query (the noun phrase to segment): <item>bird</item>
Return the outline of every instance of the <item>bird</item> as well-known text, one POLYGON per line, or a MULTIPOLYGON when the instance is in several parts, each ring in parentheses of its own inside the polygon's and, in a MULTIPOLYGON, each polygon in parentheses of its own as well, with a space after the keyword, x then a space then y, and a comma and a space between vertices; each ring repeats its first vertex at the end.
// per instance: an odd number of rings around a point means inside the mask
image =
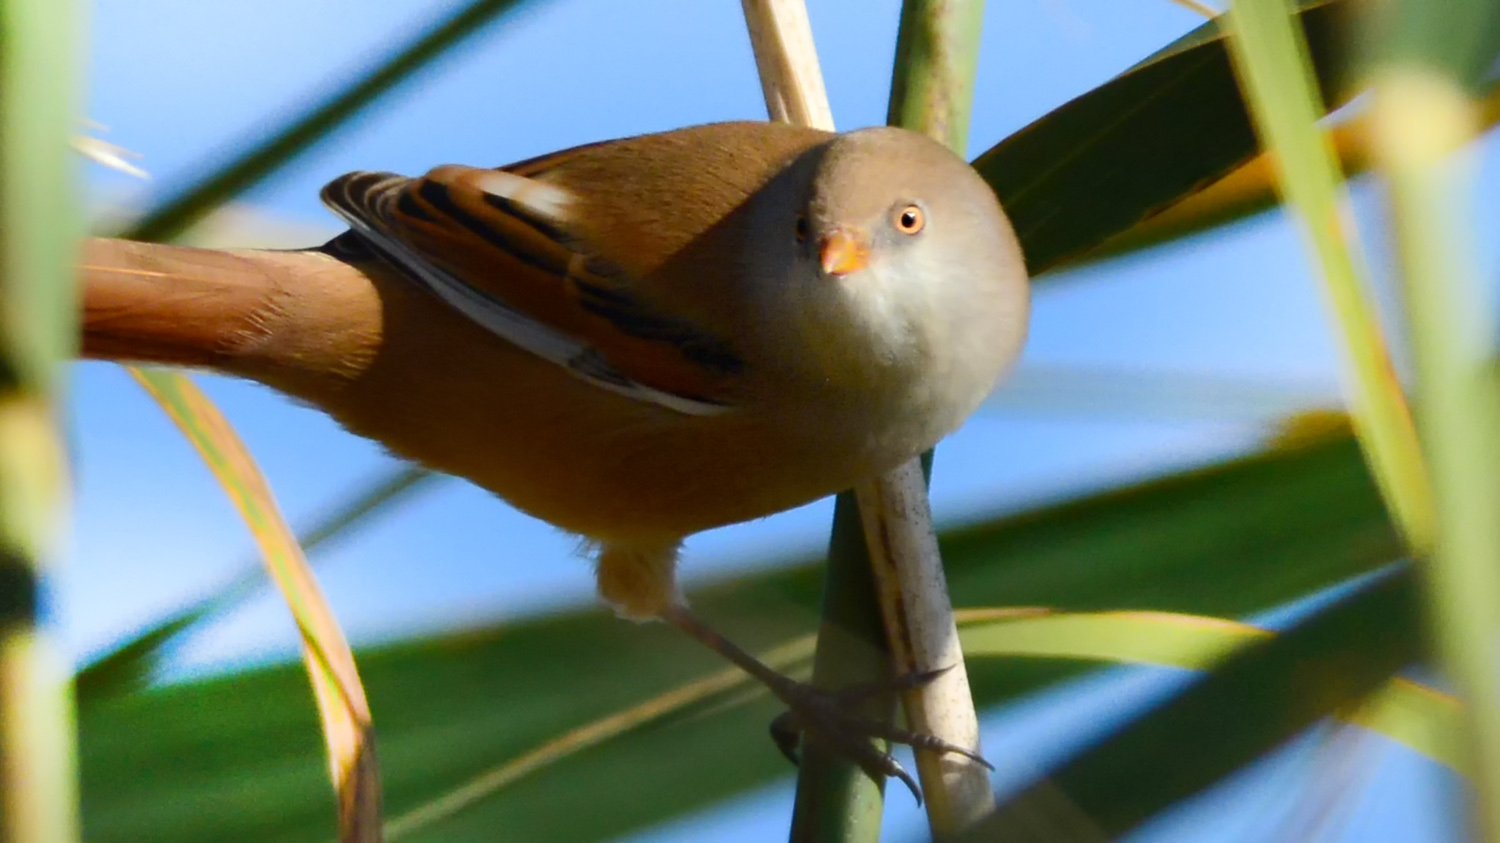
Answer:
MULTIPOLYGON (((790 707, 798 723, 871 771, 900 776, 921 797, 910 776, 862 737, 876 726, 852 728, 831 697, 773 671, 693 614, 677 587, 678 550, 687 535, 784 511, 843 490, 910 460, 959 427, 1011 368, 1024 347, 1029 319, 1029 282, 1019 242, 992 189, 962 158, 923 134, 881 125, 838 134, 780 123, 746 121, 710 124, 588 144, 495 168, 443 165, 418 178, 359 170, 327 184, 321 198, 350 228, 321 246, 302 250, 212 250, 102 238, 86 240, 80 265, 82 357, 197 367, 256 381, 325 412, 352 433, 377 441, 397 456, 463 478, 591 545, 599 596, 625 618, 667 621, 753 674, 790 707)), ((884 726, 883 737, 982 758, 934 738, 884 726)))

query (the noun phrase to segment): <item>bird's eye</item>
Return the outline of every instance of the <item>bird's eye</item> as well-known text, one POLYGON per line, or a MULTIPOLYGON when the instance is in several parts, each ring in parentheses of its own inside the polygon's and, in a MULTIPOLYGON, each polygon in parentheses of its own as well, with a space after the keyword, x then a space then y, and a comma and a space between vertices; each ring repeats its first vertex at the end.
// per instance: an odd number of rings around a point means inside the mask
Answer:
POLYGON ((799 215, 796 220, 795 225, 795 238, 798 243, 802 243, 807 240, 809 233, 809 224, 805 216, 799 215))
POLYGON ((905 206, 896 212, 894 222, 897 229, 903 233, 910 235, 916 234, 922 230, 925 224, 925 216, 923 211, 915 204, 905 206))

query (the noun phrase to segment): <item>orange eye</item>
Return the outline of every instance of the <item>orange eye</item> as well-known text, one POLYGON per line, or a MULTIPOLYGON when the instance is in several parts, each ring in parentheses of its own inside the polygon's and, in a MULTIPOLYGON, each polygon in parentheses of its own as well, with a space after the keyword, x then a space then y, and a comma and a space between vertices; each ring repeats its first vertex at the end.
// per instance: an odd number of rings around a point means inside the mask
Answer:
POLYGON ((921 231, 925 224, 925 216, 920 208, 915 205, 907 205, 896 213, 894 217, 894 223, 898 230, 909 235, 913 235, 921 231))

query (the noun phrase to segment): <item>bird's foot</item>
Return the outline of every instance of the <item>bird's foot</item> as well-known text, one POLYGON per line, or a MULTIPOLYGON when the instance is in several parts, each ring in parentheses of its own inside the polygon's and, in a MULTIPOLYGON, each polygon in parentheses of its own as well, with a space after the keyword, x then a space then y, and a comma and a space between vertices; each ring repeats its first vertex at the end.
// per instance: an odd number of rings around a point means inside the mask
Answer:
POLYGON ((852 760, 874 778, 893 775, 907 785, 920 804, 923 798, 917 782, 887 753, 874 748, 871 738, 911 746, 915 749, 959 754, 993 770, 992 766, 973 751, 933 736, 885 723, 859 713, 861 704, 872 699, 922 688, 948 669, 907 674, 893 679, 863 683, 835 691, 825 691, 795 680, 775 671, 701 621, 685 606, 676 602, 661 610, 660 617, 731 661, 758 680, 790 708, 773 722, 770 730, 779 748, 795 765, 799 760, 799 737, 807 737, 822 743, 844 758, 852 760))
POLYGON ((909 746, 914 749, 957 754, 993 770, 992 765, 975 752, 932 735, 913 731, 877 720, 859 713, 860 705, 871 698, 891 695, 923 687, 945 672, 945 669, 907 674, 893 680, 865 683, 835 691, 826 691, 789 679, 772 685, 772 691, 790 708, 770 723, 771 736, 781 751, 794 765, 800 762, 799 743, 805 736, 821 742, 838 754, 856 763, 869 775, 875 778, 886 776, 898 778, 909 788, 920 806, 923 796, 916 781, 891 754, 877 749, 871 742, 872 738, 909 746))

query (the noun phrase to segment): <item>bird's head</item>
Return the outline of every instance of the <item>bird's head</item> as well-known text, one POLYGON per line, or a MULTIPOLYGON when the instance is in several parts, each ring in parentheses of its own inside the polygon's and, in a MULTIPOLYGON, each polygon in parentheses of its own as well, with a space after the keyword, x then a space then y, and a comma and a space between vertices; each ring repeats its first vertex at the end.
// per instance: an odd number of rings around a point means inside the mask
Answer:
POLYGON ((942 145, 916 132, 882 126, 839 135, 798 163, 801 175, 789 183, 800 194, 784 205, 786 218, 775 220, 793 264, 787 293, 792 297, 799 345, 826 376, 861 381, 870 389, 915 389, 939 403, 962 404, 966 415, 1018 356, 1026 333, 1029 294, 1027 276, 1018 242, 991 188, 970 166, 942 145))

